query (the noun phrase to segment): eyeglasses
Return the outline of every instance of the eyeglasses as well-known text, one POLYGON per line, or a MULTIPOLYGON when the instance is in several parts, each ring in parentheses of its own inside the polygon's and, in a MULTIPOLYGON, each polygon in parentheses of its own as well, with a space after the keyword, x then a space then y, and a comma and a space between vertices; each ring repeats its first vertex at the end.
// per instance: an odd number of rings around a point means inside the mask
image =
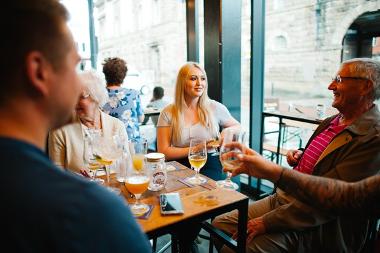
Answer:
POLYGON ((332 82, 334 82, 341 83, 342 81, 342 79, 355 79, 360 80, 358 79, 363 80, 369 80, 369 79, 362 77, 343 77, 339 75, 336 75, 338 76, 332 78, 332 82))

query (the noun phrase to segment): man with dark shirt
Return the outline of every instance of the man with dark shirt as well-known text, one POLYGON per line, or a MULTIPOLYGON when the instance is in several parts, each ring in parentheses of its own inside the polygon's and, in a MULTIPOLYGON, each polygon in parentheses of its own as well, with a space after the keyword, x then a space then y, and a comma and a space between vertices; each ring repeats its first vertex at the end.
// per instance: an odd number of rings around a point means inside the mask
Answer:
POLYGON ((0 71, 0 159, 2 163, 2 181, 0 185, 1 219, 0 223, 4 233, 2 240, 2 248, 9 248, 16 252, 151 252, 149 242, 135 221, 124 201, 104 188, 79 177, 62 171, 52 164, 43 151, 48 131, 61 126, 69 121, 80 94, 81 87, 76 71, 76 66, 80 60, 75 48, 73 40, 66 24, 67 10, 56 0, 14 0, 4 2, 0 11, 0 21, 1 31, 5 36, 0 42, 0 53, 2 61, 0 71))

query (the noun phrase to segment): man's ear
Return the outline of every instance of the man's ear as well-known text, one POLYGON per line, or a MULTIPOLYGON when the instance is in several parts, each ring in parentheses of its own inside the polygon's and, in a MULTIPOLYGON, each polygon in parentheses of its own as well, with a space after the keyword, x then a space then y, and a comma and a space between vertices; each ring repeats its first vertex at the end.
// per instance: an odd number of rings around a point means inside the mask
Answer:
POLYGON ((369 94, 372 93, 374 86, 373 88, 373 84, 372 81, 368 80, 366 80, 365 85, 364 83, 361 90, 361 94, 360 95, 364 96, 369 94))
POLYGON ((31 88, 39 94, 44 95, 42 96, 47 96, 49 92, 48 82, 52 68, 50 62, 45 58, 41 52, 37 51, 32 51, 27 55, 25 64, 26 66, 26 70, 27 76, 32 86, 31 88))

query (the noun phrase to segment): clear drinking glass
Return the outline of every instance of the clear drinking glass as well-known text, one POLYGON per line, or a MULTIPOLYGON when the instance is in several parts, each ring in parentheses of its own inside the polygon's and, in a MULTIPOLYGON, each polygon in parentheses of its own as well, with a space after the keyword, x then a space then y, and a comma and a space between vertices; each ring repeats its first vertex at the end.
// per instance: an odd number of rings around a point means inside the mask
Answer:
POLYGON ((223 154, 233 151, 234 152, 241 153, 240 149, 232 149, 225 145, 234 142, 238 142, 245 145, 246 139, 246 132, 241 130, 235 129, 226 129, 223 140, 220 149, 220 160, 224 168, 228 169, 227 174, 227 178, 224 180, 217 181, 216 186, 227 189, 235 190, 239 188, 239 186, 231 180, 231 172, 242 164, 235 158, 226 158, 223 154))
POLYGON ((109 136, 97 135, 93 141, 93 155, 99 167, 105 171, 106 175, 107 184, 107 188, 113 192, 120 193, 120 189, 115 187, 110 187, 111 179, 110 181, 111 167, 115 168, 119 162, 117 162, 122 156, 123 152, 122 148, 119 144, 119 140, 117 136, 109 136))
POLYGON ((132 160, 133 166, 135 170, 140 170, 143 168, 144 164, 145 153, 146 155, 148 146, 147 140, 142 138, 138 138, 140 139, 135 139, 130 141, 129 145, 130 151, 131 157, 132 155, 132 160))
POLYGON ((196 185, 202 184, 206 182, 207 181, 203 176, 202 178, 199 174, 200 169, 204 166, 207 160, 207 153, 206 142, 205 140, 197 139, 190 139, 190 144, 188 156, 189 162, 191 165, 192 169, 194 169, 196 173, 194 176, 186 178, 186 181, 191 184, 196 185))
POLYGON ((104 183, 104 179, 97 178, 97 172, 102 166, 103 165, 99 164, 94 154, 94 147, 95 139, 97 134, 93 132, 89 131, 87 131, 85 136, 84 137, 84 145, 83 160, 86 167, 92 172, 91 175, 91 181, 92 181, 103 184, 104 183))
POLYGON ((135 203, 130 205, 131 210, 134 215, 137 216, 141 216, 145 214, 145 213, 149 211, 149 207, 147 204, 141 203, 141 194, 147 190, 149 183, 150 177, 145 167, 143 166, 142 166, 137 169, 134 167, 130 167, 127 171, 127 176, 125 180, 125 185, 129 192, 130 192, 135 195, 136 199, 135 203))

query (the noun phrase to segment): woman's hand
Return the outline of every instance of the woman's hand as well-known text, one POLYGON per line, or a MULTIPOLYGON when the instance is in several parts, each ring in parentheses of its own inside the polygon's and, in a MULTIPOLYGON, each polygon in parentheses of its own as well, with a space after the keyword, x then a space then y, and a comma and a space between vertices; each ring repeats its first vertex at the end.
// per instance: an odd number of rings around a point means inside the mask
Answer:
POLYGON ((300 159, 303 152, 300 150, 289 150, 286 155, 288 164, 293 167, 297 165, 300 159))

